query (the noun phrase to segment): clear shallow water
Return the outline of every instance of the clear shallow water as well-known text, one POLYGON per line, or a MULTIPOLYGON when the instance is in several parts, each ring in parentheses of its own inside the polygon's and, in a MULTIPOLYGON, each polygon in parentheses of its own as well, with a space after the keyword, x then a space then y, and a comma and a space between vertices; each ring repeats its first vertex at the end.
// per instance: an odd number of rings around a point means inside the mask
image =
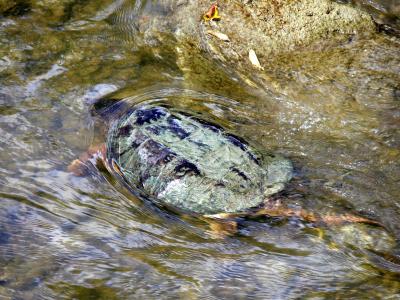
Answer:
MULTIPOLYGON (((340 60, 325 67, 287 71, 282 62, 277 78, 285 83, 285 89, 277 93, 272 86, 248 88, 220 69, 209 71, 214 62, 194 55, 189 63, 173 52, 175 40, 166 27, 162 45, 146 38, 147 26, 115 26, 128 20, 152 16, 163 17, 167 7, 147 1, 132 6, 122 1, 101 1, 52 3, 37 1, 0 19, 0 81, 0 154, 1 158, 0 175, 0 297, 19 299, 129 299, 178 298, 187 299, 254 298, 258 299, 395 298, 399 295, 399 248, 396 241, 400 235, 399 68, 395 59, 399 53, 399 44, 392 37, 380 36, 373 40, 360 41, 355 47, 338 51, 359 51, 358 60, 348 65, 340 60), (166 212, 125 192, 101 170, 86 177, 76 177, 66 171, 68 164, 89 147, 104 140, 101 121, 91 115, 91 105, 97 96, 116 90, 115 99, 128 97, 132 103, 152 101, 171 104, 184 110, 197 113, 260 147, 282 153, 294 161, 296 176, 280 197, 290 205, 318 212, 358 212, 369 215, 383 223, 388 230, 358 224, 319 229, 296 220, 268 219, 242 220, 237 234, 223 239, 214 236, 207 223, 166 212), (185 63, 194 70, 189 77, 183 67, 185 63)), ((302 54, 298 64, 311 64, 312 58, 302 54)))

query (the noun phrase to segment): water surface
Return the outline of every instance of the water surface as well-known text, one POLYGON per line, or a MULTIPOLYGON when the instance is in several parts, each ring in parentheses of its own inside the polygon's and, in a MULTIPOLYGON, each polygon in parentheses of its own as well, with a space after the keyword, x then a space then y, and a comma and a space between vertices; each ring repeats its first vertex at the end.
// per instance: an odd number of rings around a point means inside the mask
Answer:
MULTIPOLYGON (((400 289, 400 249, 396 241, 400 236, 400 85, 400 45, 398 39, 387 31, 327 53, 329 64, 313 68, 313 55, 300 54, 291 58, 298 61, 299 69, 286 71, 284 59, 276 64, 274 85, 262 86, 257 83, 250 87, 239 80, 234 71, 216 67, 211 57, 194 53, 189 60, 175 52, 176 40, 169 27, 161 33, 163 44, 149 37, 145 19, 167 17, 172 2, 166 1, 164 6, 153 1, 134 2, 104 0, 100 1, 20 1, 6 10, 0 20, 0 199, 0 298, 11 299, 217 299, 328 299, 398 299, 400 289), (272 218, 242 219, 237 234, 223 238, 214 234, 207 223, 195 218, 186 218, 163 210, 126 192, 104 172, 96 169, 87 177, 77 177, 67 172, 68 165, 90 146, 104 142, 104 120, 92 115, 92 104, 97 97, 112 92, 115 100, 128 98, 135 104, 150 101, 173 106, 224 126, 229 131, 266 150, 278 152, 290 158, 295 165, 295 177, 279 197, 289 205, 320 213, 358 213, 375 219, 385 225, 386 229, 360 224, 320 227, 294 219, 272 218), (346 61, 346 53, 358 53, 354 61, 346 61)), ((352 4, 371 7, 382 16, 398 15, 398 5, 392 1, 360 1, 352 4)), ((389 26, 396 27, 395 18, 387 17, 389 26)))

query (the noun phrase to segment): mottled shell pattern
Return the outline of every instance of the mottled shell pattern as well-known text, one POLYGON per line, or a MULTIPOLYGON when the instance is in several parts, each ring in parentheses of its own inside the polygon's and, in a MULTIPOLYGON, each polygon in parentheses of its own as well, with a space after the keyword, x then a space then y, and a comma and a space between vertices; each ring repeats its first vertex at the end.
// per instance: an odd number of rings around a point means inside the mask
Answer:
POLYGON ((147 105, 130 111, 114 122, 110 128, 107 140, 107 160, 116 164, 126 183, 132 188, 139 191, 151 200, 181 210, 201 214, 209 214, 242 212, 262 204, 266 197, 283 189, 284 185, 292 176, 292 166, 289 160, 277 155, 261 155, 240 139, 228 133, 223 129, 198 118, 161 107, 147 105))

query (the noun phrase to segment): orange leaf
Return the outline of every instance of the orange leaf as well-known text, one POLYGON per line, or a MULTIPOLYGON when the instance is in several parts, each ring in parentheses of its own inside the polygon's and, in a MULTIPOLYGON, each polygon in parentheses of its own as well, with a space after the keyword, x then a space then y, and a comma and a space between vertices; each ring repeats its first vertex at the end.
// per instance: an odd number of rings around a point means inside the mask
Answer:
POLYGON ((220 15, 219 17, 218 5, 216 3, 212 5, 208 11, 208 12, 203 15, 203 18, 205 21, 216 20, 216 21, 221 19, 220 15))

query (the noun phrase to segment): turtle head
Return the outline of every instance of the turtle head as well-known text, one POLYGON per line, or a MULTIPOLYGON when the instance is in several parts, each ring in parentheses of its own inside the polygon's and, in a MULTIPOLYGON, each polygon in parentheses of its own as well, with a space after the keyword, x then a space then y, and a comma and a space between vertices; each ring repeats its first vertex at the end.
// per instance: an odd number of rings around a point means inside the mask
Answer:
POLYGON ((127 103, 121 99, 115 98, 111 95, 107 95, 107 96, 99 99, 92 105, 91 112, 92 116, 98 117, 108 122, 109 122, 117 119, 127 111, 129 107, 127 103))

